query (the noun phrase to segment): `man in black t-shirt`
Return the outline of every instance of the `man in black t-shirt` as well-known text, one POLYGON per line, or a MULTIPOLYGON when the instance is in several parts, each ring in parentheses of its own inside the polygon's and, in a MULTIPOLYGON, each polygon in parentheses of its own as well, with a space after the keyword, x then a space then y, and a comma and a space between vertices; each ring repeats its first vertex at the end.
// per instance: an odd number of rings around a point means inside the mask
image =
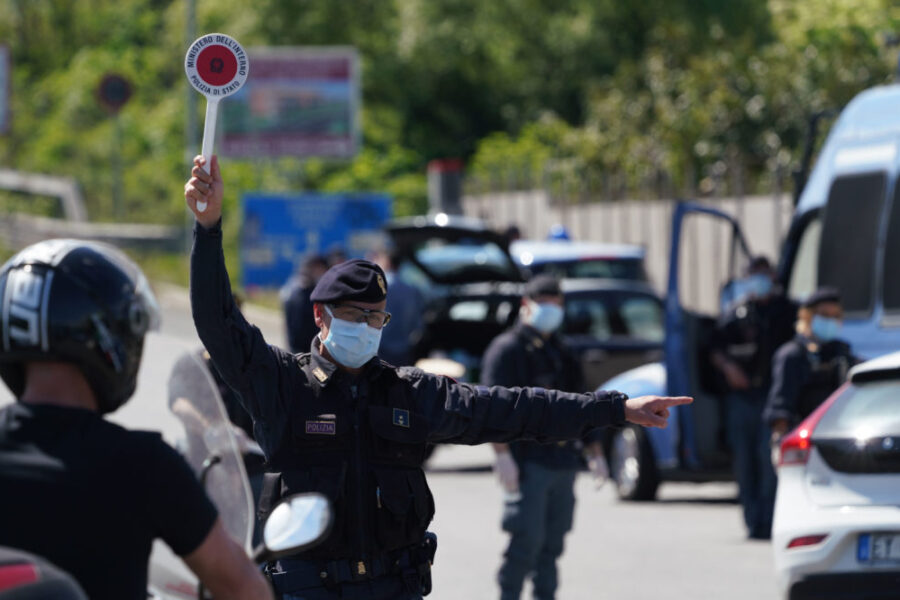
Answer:
POLYGON ((91 599, 141 600, 147 596, 147 566, 153 540, 162 538, 218 598, 272 598, 267 584, 240 547, 228 536, 213 506, 184 460, 155 433, 128 431, 101 418, 116 409, 133 395, 146 331, 159 319, 157 305, 139 269, 121 253, 107 245, 71 240, 52 240, 28 247, 0 268, 0 376, 19 401, 0 412, 0 544, 36 553, 73 575, 91 599))

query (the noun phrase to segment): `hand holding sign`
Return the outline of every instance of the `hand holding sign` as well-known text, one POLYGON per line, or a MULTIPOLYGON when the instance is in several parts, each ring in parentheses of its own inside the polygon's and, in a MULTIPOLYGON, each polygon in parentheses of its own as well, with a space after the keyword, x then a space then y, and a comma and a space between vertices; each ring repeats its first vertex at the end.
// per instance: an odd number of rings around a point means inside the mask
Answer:
MULTIPOLYGON (((202 36, 192 43, 185 57, 185 72, 192 86, 207 98, 207 106, 201 154, 206 160, 204 168, 209 173, 208 165, 213 152, 219 100, 234 93, 243 86, 249 73, 249 61, 246 53, 237 41, 225 34, 214 33, 202 36)), ((205 212, 206 201, 197 201, 197 212, 205 212)))
POLYGON ((187 206, 193 213, 198 223, 205 228, 213 227, 221 217, 222 211, 222 202, 224 195, 224 187, 217 159, 214 154, 208 163, 203 156, 199 155, 194 158, 191 177, 185 185, 185 198, 187 206), (199 209, 203 205, 203 210, 199 209))

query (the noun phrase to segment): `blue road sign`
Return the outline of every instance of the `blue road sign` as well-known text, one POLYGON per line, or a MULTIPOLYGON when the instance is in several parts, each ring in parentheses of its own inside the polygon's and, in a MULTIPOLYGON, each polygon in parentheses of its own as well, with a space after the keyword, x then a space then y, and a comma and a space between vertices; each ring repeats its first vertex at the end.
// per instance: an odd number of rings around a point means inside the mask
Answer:
POLYGON ((244 287, 280 287, 295 272, 306 256, 313 254, 323 254, 340 247, 349 258, 361 258, 381 240, 381 226, 392 217, 392 200, 386 194, 306 193, 292 195, 252 193, 242 196, 243 216, 240 252, 244 287))

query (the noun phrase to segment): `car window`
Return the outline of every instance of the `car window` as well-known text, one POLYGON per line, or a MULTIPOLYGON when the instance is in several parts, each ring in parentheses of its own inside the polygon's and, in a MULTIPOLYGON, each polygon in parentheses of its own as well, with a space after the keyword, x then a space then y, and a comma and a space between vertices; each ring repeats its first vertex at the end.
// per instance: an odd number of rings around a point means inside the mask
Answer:
POLYGON ((417 260, 430 272, 439 277, 445 277, 457 275, 475 269, 482 271, 494 271, 502 275, 509 274, 511 266, 509 260, 503 250, 497 245, 490 242, 461 240, 453 242, 440 239, 430 239, 415 249, 414 253, 417 260))
POLYGON ((483 321, 487 318, 489 310, 489 302, 473 300, 474 301, 463 301, 455 303, 449 310, 449 315, 451 320, 458 321, 483 321))
POLYGON ((620 307, 621 314, 631 337, 647 341, 661 342, 664 338, 664 330, 662 308, 659 302, 649 297, 632 297, 624 300, 620 307))
POLYGON ((645 281, 646 276, 641 259, 590 258, 582 260, 534 262, 528 267, 532 275, 543 274, 550 274, 558 278, 604 278, 645 281))
POLYGON ((885 173, 869 173, 838 178, 833 183, 825 209, 821 243, 819 251, 818 280, 819 285, 833 286, 841 291, 844 310, 848 313, 869 314, 873 307, 873 295, 876 251, 879 235, 879 224, 884 203, 886 179, 885 173))
POLYGON ((883 302, 885 311, 900 312, 900 279, 897 275, 900 270, 900 186, 896 186, 891 213, 888 225, 887 237, 884 250, 883 283, 883 302))
POLYGON ((819 249, 822 231, 822 222, 820 217, 816 216, 807 223, 801 235, 796 252, 788 286, 788 296, 795 301, 801 301, 817 288, 819 249))
POLYGON ((603 299, 594 297, 582 297, 566 300, 565 312, 564 333, 570 335, 587 335, 602 340, 609 339, 612 334, 607 307, 603 299))
POLYGON ((566 297, 565 318, 562 334, 573 336, 589 336, 601 341, 613 338, 632 338, 638 340, 656 342, 662 341, 664 334, 662 306, 658 300, 644 294, 616 291, 606 291, 598 293, 581 293, 566 297))
POLYGON ((852 437, 862 440, 875 436, 900 434, 900 381, 877 382, 848 387, 825 414, 815 430, 815 437, 852 437))

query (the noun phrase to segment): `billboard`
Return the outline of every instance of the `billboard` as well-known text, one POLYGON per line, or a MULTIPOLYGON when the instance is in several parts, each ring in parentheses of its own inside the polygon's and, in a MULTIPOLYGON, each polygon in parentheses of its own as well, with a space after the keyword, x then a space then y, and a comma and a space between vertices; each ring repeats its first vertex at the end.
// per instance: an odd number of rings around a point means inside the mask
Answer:
POLYGON ((294 195, 252 193, 242 196, 243 224, 241 230, 240 251, 243 287, 280 287, 298 268, 306 256, 313 254, 323 254, 339 247, 351 258, 361 258, 382 239, 380 231, 383 224, 392 217, 392 199, 385 194, 347 193, 303 193, 294 195))
POLYGON ((350 47, 253 48, 248 52, 250 60, 250 74, 245 85, 222 105, 222 129, 219 138, 219 148, 222 155, 234 157, 278 157, 282 156, 348 158, 356 155, 359 145, 359 118, 360 96, 358 57, 355 49, 350 47))

